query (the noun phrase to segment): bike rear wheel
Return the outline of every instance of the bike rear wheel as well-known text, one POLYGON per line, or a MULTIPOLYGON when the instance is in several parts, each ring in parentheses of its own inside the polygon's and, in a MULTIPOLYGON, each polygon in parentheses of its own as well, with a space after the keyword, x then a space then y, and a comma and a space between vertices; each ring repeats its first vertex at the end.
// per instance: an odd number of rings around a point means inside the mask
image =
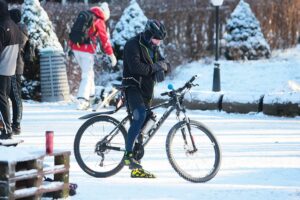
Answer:
POLYGON ((126 137, 127 133, 123 126, 116 127, 121 122, 109 116, 96 116, 86 121, 79 129, 75 137, 74 144, 74 154, 77 162, 82 170, 88 174, 94 177, 108 177, 113 175, 120 171, 123 167, 123 160, 125 148, 126 137), (110 134, 111 132, 111 136, 107 136, 110 134))
POLYGON ((217 173, 219 169, 221 161, 221 156, 220 147, 216 139, 213 135, 209 129, 208 129, 202 124, 196 121, 191 120, 189 124, 191 129, 190 134, 188 128, 188 122, 182 121, 173 126, 168 134, 166 142, 166 147, 167 155, 171 165, 178 174, 185 179, 189 181, 199 183, 208 181, 214 177, 217 173))

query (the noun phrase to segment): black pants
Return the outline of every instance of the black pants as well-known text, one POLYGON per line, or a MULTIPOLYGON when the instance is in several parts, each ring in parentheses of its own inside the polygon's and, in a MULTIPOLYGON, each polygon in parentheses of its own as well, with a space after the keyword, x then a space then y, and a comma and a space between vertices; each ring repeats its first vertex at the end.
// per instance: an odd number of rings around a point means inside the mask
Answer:
POLYGON ((10 109, 8 100, 10 91, 11 83, 11 77, 9 76, 4 76, 0 75, 0 111, 2 115, 4 124, 6 129, 6 132, 10 134, 12 132, 11 129, 11 128, 10 109))
POLYGON ((22 114, 23 108, 21 96, 21 77, 22 75, 17 74, 11 77, 11 83, 10 96, 9 94, 12 104, 12 112, 13 110, 12 116, 13 114, 12 123, 14 125, 20 125, 21 120, 22 118, 22 114))

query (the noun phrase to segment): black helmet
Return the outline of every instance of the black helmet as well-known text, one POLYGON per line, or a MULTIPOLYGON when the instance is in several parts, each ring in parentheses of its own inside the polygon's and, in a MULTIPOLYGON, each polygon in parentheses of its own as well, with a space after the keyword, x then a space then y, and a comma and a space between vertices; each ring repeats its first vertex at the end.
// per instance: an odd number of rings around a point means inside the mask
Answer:
POLYGON ((165 39, 167 33, 166 32, 165 26, 160 22, 157 20, 149 19, 146 24, 145 28, 145 32, 150 32, 153 38, 161 40, 165 39))

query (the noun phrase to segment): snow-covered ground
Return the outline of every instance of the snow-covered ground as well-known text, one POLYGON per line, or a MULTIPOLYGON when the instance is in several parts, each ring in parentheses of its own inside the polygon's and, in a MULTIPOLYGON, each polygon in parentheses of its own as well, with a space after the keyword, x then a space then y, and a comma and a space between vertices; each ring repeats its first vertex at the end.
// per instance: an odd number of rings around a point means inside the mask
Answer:
MULTIPOLYGON (((73 155, 71 157, 70 181, 78 184, 77 195, 70 198, 81 200, 86 199, 90 200, 107 199, 161 199, 168 200, 191 199, 196 200, 200 199, 217 200, 253 200, 261 199, 268 200, 295 200, 300 199, 300 117, 293 118, 271 117, 260 114, 227 114, 223 112, 211 111, 188 111, 189 116, 193 119, 203 122, 213 131, 218 139, 222 149, 222 162, 220 170, 216 177, 207 183, 199 184, 187 182, 177 175, 168 162, 165 150, 165 142, 167 133, 176 120, 173 114, 150 142, 143 160, 144 168, 154 173, 158 177, 152 180, 138 179, 131 179, 129 170, 125 168, 119 173, 113 177, 102 179, 93 178, 83 172, 78 166, 73 155)), ((22 134, 15 138, 21 138, 26 141, 17 148, 33 148, 42 151, 45 147, 45 130, 54 130, 54 149, 70 150, 73 154, 73 146, 74 136, 83 121, 76 119, 89 112, 76 111, 73 103, 25 103, 22 127, 22 134)), ((125 114, 123 110, 113 115, 118 119, 122 118, 125 114)), ((163 109, 157 111, 158 117, 163 113, 163 109)))
MULTIPOLYGON (((158 178, 152 180, 136 179, 129 178, 130 172, 125 168, 119 173, 113 177, 102 179, 93 178, 84 173, 78 166, 73 155, 71 157, 70 181, 78 184, 77 195, 70 198, 79 200, 118 199, 156 199, 173 200, 177 199, 236 200, 296 200, 300 198, 300 117, 291 118, 273 117, 255 113, 246 114, 231 114, 215 111, 194 111, 188 111, 190 118, 204 123, 214 132, 221 146, 223 159, 219 173, 209 182, 202 184, 196 184, 185 181, 176 174, 168 162, 165 150, 165 142, 167 133, 176 121, 174 115, 164 124, 157 134, 150 142, 143 160, 143 166, 148 170, 154 173, 158 178)), ((221 85, 223 93, 248 93, 259 94, 283 92, 299 93, 300 73, 300 46, 284 51, 277 51, 273 53, 273 58, 269 60, 243 62, 221 61, 221 85)), ((82 122, 77 118, 91 111, 77 111, 74 103, 47 103, 25 102, 24 107, 24 114, 22 124, 22 134, 14 137, 26 140, 16 148, 44 150, 45 146, 45 131, 54 130, 54 148, 69 150, 73 153, 73 143, 75 135, 82 122)), ((194 74, 201 75, 197 82, 200 86, 193 90, 197 92, 211 92, 212 82, 213 63, 208 59, 182 66, 175 71, 172 78, 158 85, 156 95, 166 90, 167 84, 172 83, 175 88, 180 86, 194 74)), ((124 116, 126 112, 122 110, 114 115, 119 120, 124 116)), ((163 113, 163 109, 157 111, 158 117, 163 113)), ((0 154, 5 150, 0 146, 0 154)))

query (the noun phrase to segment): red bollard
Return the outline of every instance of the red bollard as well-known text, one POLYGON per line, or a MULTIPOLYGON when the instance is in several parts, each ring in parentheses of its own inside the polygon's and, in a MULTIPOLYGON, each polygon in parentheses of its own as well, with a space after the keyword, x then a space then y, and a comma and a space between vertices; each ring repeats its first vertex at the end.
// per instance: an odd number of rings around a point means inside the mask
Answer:
POLYGON ((53 152, 53 139, 54 135, 53 131, 46 131, 46 153, 48 154, 52 154, 53 152))

